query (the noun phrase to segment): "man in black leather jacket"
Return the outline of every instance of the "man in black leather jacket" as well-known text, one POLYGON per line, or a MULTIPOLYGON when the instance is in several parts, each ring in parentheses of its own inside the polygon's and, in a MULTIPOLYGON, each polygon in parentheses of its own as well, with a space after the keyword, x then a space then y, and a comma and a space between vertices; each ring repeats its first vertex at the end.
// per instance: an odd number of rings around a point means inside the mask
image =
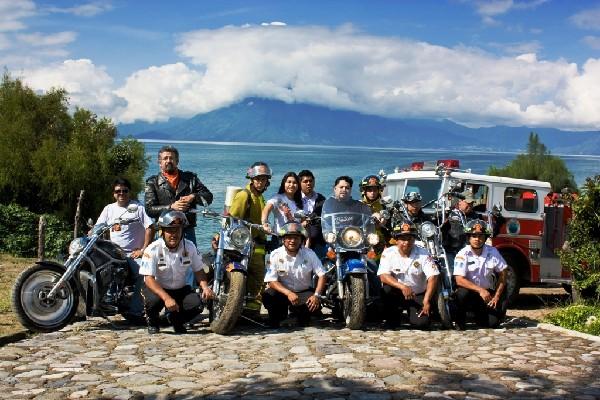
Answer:
POLYGON ((196 222, 196 214, 187 212, 191 209, 195 208, 197 204, 201 204, 200 195, 208 204, 212 203, 213 197, 212 193, 204 186, 194 172, 178 170, 179 152, 174 146, 162 146, 158 154, 158 163, 160 167, 160 173, 150 177, 146 180, 145 191, 145 208, 148 215, 156 220, 163 211, 171 209, 184 212, 190 225, 184 229, 184 237, 196 244, 195 230, 196 222))

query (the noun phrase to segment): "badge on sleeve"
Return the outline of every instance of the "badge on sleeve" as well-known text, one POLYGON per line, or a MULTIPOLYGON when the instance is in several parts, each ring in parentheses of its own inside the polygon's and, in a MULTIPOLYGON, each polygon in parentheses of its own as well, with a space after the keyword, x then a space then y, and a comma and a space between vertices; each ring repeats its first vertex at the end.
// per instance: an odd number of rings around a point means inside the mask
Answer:
POLYGON ((419 267, 420 269, 421 265, 418 261, 414 261, 413 266, 418 269, 419 267))

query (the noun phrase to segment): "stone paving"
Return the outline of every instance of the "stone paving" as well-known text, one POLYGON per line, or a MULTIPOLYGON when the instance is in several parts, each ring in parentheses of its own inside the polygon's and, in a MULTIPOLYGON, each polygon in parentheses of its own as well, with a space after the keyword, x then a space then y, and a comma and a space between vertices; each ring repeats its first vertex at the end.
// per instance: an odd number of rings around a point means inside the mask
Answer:
POLYGON ((151 336, 142 328, 117 329, 99 318, 75 324, 59 332, 38 335, 0 348, 0 397, 14 399, 72 399, 85 398, 128 399, 177 399, 200 398, 227 399, 389 399, 414 398, 449 399, 563 398, 592 399, 600 398, 600 342, 524 324, 517 320, 498 330, 474 329, 462 332, 434 330, 425 332, 407 329, 385 330, 373 325, 364 331, 352 331, 324 323, 317 327, 270 330, 244 326, 228 337, 211 333, 206 326, 201 326, 186 335, 174 335, 171 328, 164 328, 160 334, 151 336))

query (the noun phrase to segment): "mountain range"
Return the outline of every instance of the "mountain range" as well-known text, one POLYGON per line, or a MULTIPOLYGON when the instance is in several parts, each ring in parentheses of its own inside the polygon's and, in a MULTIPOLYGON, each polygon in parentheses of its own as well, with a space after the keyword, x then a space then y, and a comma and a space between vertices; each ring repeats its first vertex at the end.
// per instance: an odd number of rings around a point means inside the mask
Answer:
POLYGON ((398 119, 364 114, 352 111, 337 110, 311 104, 291 103, 259 98, 248 98, 241 102, 187 119, 172 118, 165 122, 152 123, 140 122, 117 125, 119 136, 131 136, 142 139, 239 142, 310 144, 432 149, 461 149, 505 151, 524 151, 530 132, 535 132, 553 154, 585 154, 600 155, 600 131, 575 132, 549 128, 540 128, 499 126, 480 128, 471 128, 446 120, 422 119, 398 119))

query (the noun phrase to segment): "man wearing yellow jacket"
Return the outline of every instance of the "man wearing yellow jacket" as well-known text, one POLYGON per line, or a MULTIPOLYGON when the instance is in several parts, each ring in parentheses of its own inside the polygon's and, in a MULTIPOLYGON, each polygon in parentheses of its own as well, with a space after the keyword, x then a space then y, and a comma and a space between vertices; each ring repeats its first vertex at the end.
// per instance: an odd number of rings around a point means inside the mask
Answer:
MULTIPOLYGON (((262 211, 265 205, 265 200, 262 194, 268 188, 272 174, 272 171, 266 163, 260 161, 254 163, 247 171, 246 177, 250 182, 245 189, 238 192, 235 196, 229 209, 230 215, 257 224, 261 224, 261 219, 262 211)), ((261 232, 257 232, 254 236, 255 245, 254 250, 248 265, 247 284, 247 291, 250 297, 246 304, 245 313, 254 316, 258 316, 262 304, 261 299, 261 295, 264 284, 263 281, 265 273, 265 251, 266 239, 265 234, 261 232)))

